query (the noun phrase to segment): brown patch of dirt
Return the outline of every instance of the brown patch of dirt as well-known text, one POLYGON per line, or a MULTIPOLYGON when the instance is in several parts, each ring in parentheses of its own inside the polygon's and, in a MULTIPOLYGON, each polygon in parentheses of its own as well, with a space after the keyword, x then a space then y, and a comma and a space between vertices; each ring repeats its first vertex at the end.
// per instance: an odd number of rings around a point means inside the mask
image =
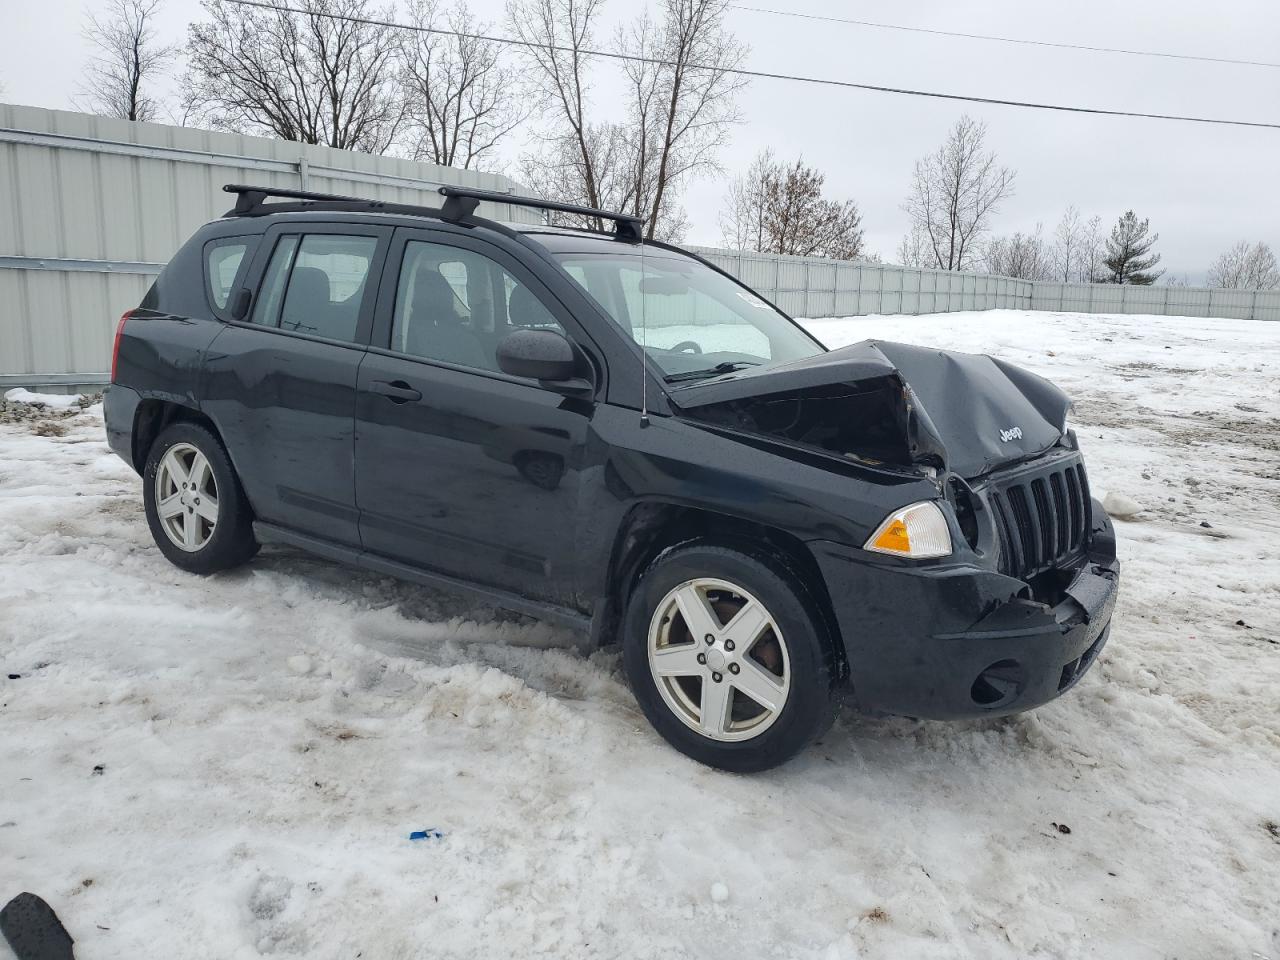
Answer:
POLYGON ((42 420, 33 424, 30 431, 37 436, 46 437, 60 437, 65 435, 67 431, 67 427, 62 423, 52 420, 42 420))

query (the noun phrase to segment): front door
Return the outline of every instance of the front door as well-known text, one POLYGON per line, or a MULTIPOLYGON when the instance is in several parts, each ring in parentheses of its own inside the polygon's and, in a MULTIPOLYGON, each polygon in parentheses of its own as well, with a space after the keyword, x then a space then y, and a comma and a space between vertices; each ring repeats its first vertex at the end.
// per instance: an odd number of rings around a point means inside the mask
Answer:
POLYGON ((357 387, 356 494, 365 549, 413 565, 540 599, 571 605, 580 479, 593 402, 559 395, 533 381, 502 374, 495 359, 495 345, 504 335, 519 327, 573 328, 557 301, 511 255, 491 244, 442 230, 398 230, 385 270, 373 345, 360 369, 357 387))
POLYGON ((354 420, 357 373, 367 345, 376 296, 369 278, 376 281, 391 233, 388 228, 353 224, 334 226, 292 224, 267 232, 254 273, 256 292, 251 312, 244 322, 230 322, 211 344, 203 367, 202 406, 219 427, 257 519, 351 546, 360 545, 355 499, 354 420))

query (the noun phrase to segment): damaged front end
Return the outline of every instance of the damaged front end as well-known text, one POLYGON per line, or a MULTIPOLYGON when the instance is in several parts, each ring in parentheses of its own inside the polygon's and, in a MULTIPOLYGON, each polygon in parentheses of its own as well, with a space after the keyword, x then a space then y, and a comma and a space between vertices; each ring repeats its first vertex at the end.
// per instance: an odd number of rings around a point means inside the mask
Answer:
POLYGON ((689 419, 876 466, 924 469, 974 479, 1004 465, 1036 456, 1064 440, 1068 397, 1048 381, 989 357, 929 349, 901 344, 868 341, 792 363, 739 371, 671 391, 671 398, 689 419))
POLYGON ((670 392, 685 419, 716 429, 875 467, 929 477, 948 507, 953 553, 926 560, 877 555, 868 545, 815 540, 808 543, 826 580, 843 638, 854 696, 864 711, 941 719, 1018 712, 1051 700, 1077 682, 1106 644, 1120 573, 1111 523, 1092 496, 1075 436, 1065 426, 1070 399, 1049 381, 993 358, 890 343, 866 342, 798 362, 734 373, 670 392))
POLYGON ((913 565, 879 561, 847 545, 816 541, 809 544, 831 594, 833 611, 842 636, 853 696, 861 712, 942 720, 1016 713, 1044 704, 1072 688, 1095 661, 1107 641, 1120 582, 1111 523, 1100 510, 1096 512, 1087 552, 1052 596, 1036 597, 1027 584, 997 571, 962 562, 913 565))
POLYGON ((946 462, 945 447, 912 396, 912 392, 896 373, 853 382, 825 384, 774 393, 710 402, 685 411, 691 419, 743 433, 760 436, 874 466, 909 467, 915 465, 941 469, 946 462))

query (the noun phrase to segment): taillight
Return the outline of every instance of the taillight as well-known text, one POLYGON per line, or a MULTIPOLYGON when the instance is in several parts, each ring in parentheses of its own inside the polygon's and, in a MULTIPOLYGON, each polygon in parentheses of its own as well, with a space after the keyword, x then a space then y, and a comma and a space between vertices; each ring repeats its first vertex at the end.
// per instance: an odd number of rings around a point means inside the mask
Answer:
POLYGON ((118 323, 114 338, 112 354, 110 381, 115 384, 116 379, 120 346, 126 321, 131 315, 133 311, 131 310, 125 312, 121 317, 118 323))

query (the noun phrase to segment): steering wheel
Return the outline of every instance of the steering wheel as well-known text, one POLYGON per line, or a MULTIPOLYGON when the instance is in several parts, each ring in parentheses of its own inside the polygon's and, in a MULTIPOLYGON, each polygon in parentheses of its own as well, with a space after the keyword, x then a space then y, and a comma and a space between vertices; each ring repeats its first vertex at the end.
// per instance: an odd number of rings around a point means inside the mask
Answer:
POLYGON ((700 354, 703 352, 701 347, 697 342, 687 340, 679 343, 670 349, 675 352, 689 352, 695 354, 700 354))

